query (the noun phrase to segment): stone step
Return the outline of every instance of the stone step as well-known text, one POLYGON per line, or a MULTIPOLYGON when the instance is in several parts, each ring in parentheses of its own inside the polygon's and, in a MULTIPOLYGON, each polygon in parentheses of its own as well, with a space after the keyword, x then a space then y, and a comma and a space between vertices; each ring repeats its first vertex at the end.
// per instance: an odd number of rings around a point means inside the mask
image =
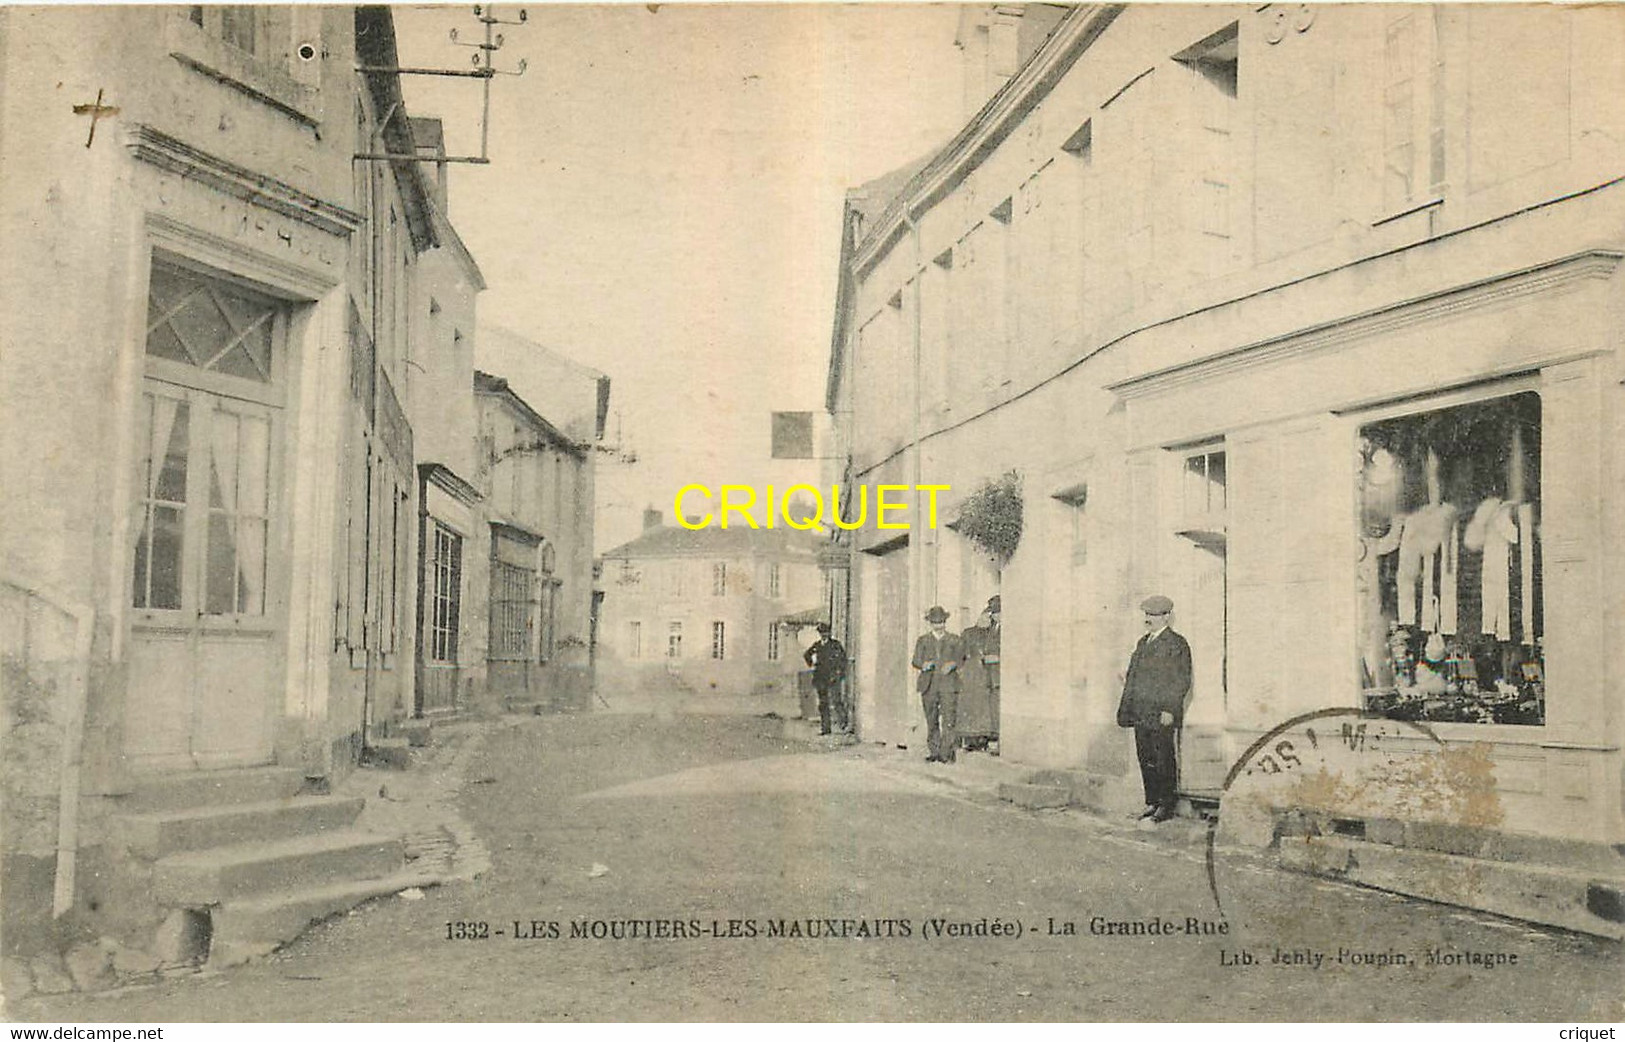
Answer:
POLYGON ((153 892, 159 903, 182 907, 199 907, 218 904, 235 899, 353 880, 380 878, 400 871, 405 860, 401 840, 348 829, 331 834, 240 844, 161 857, 154 865, 153 892))
POLYGON ((136 777, 130 794, 119 797, 121 812, 143 813, 219 805, 256 803, 287 798, 297 794, 305 787, 305 778, 300 770, 285 767, 263 766, 255 767, 169 773, 136 777))
POLYGON ((377 878, 301 888, 259 897, 230 900, 212 911, 209 963, 212 967, 230 966, 267 953, 294 939, 314 923, 342 913, 372 899, 439 882, 438 877, 418 871, 404 871, 377 878))
POLYGON ((361 797, 303 796, 270 801, 124 815, 114 820, 122 842, 135 854, 155 859, 175 854, 243 843, 336 832, 353 824, 366 804, 361 797))
POLYGON ((1281 864, 1292 869, 1432 901, 1615 939, 1625 939, 1625 874, 1606 875, 1550 864, 1522 864, 1398 847, 1346 836, 1283 837, 1276 854, 1281 864))
POLYGON ((1104 780, 1100 775, 1081 770, 1046 769, 1035 772, 1026 779, 1027 783, 1034 785, 1065 788, 1068 792, 1070 805, 1098 811, 1106 809, 1102 799, 1104 780))
POLYGON ((998 794, 1001 799, 1029 809, 1065 808, 1071 804, 1071 790, 1065 786, 1040 784, 1029 782, 1005 782, 998 785, 998 794))

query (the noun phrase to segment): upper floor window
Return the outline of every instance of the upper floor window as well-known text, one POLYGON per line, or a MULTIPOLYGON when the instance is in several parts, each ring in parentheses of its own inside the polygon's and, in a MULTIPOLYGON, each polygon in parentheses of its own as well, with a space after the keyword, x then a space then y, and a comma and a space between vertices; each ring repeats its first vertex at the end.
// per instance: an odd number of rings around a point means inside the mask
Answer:
POLYGON ((713 566, 713 596, 725 596, 727 589, 727 566, 725 562, 716 562, 713 566))
POLYGON ((712 637, 711 658, 715 660, 725 660, 725 622, 715 620, 712 624, 712 637))
POLYGON ((306 123, 318 124, 322 117, 319 91, 323 49, 320 29, 324 9, 314 5, 187 5, 166 23, 166 43, 169 53, 184 64, 306 123))
POLYGON ((1185 456, 1182 483, 1183 515, 1188 519, 1222 516, 1227 509, 1227 486, 1226 457, 1223 451, 1208 450, 1185 456))
POLYGON ((768 597, 775 599, 780 598, 782 594, 781 564, 774 562, 769 565, 768 597))
POLYGON ((1386 214, 1433 200, 1442 192, 1445 177, 1444 80, 1438 28, 1441 12, 1437 6, 1406 6, 1392 8, 1387 14, 1383 42, 1383 203, 1386 214))

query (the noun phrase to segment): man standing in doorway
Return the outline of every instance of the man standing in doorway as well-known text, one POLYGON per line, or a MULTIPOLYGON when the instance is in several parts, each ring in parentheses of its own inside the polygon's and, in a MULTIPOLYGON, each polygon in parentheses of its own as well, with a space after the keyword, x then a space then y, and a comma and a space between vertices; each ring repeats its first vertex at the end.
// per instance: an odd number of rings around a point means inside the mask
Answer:
POLYGON ((919 672, 917 682, 928 730, 928 762, 953 763, 955 759, 957 704, 960 687, 959 668, 965 654, 959 637, 945 631, 949 613, 940 606, 933 606, 925 615, 931 631, 917 638, 911 665, 919 672))
POLYGON ((1118 726, 1133 727, 1146 804, 1139 817, 1157 824, 1174 817, 1177 795, 1178 771, 1177 737, 1182 724, 1184 706, 1192 688, 1192 660, 1188 642, 1168 626, 1174 603, 1166 596, 1154 595, 1141 602, 1145 631, 1132 653, 1117 714, 1118 726))
POLYGON ((831 636, 831 625, 820 622, 817 626, 818 640, 804 651, 804 661, 813 671, 812 683, 817 694, 821 736, 831 734, 832 710, 836 729, 843 733, 849 730, 848 710, 842 687, 847 668, 847 655, 843 645, 831 636))

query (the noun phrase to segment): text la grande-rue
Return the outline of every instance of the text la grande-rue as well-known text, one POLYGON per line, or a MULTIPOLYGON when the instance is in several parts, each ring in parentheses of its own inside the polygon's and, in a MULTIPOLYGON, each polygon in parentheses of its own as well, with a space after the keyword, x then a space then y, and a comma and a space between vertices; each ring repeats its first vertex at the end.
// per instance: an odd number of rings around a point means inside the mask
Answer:
MULTIPOLYGON (((680 526, 692 530, 707 528, 716 520, 725 531, 729 526, 728 514, 736 511, 751 529, 763 528, 749 512, 757 505, 757 489, 750 485, 723 484, 715 497, 708 486, 695 483, 678 488, 674 501, 674 512, 680 526), (718 504, 715 513, 708 512, 691 521, 684 510, 685 496, 696 491, 701 496, 718 504)), ((780 516, 790 528, 806 531, 818 528, 825 513, 825 497, 817 487, 806 484, 789 485, 779 497, 773 484, 765 485, 766 529, 774 529, 780 516), (799 492, 808 493, 817 508, 807 516, 793 517, 790 513, 790 500, 799 492)), ((908 511, 910 505, 906 500, 888 499, 888 493, 915 492, 916 506, 922 493, 925 501, 926 528, 937 528, 937 493, 950 491, 950 485, 875 485, 876 529, 909 530, 910 521, 887 521, 888 512, 908 511)), ((868 486, 859 484, 856 488, 857 508, 853 518, 850 502, 846 512, 842 511, 839 485, 829 487, 828 515, 835 527, 846 530, 862 529, 867 522, 869 502, 868 486)))

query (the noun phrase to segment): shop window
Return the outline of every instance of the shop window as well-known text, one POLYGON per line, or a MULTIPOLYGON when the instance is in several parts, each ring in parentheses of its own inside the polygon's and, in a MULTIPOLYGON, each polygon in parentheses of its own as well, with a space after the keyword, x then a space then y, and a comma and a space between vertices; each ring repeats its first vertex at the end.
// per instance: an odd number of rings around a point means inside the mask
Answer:
POLYGON ((712 629, 711 658, 715 660, 725 660, 725 623, 721 621, 713 621, 712 629))
POLYGON ((683 624, 679 621, 673 621, 669 623, 668 634, 667 657, 671 659, 680 659, 682 655, 683 624))
POLYGON ((1541 402, 1532 391, 1374 422, 1360 428, 1358 448, 1360 668, 1367 709, 1394 719, 1540 725, 1545 722, 1540 494, 1541 402))
POLYGON ((433 537, 431 618, 430 623, 430 659, 437 663, 457 663, 460 622, 460 606, 462 537, 444 525, 435 521, 433 537))

